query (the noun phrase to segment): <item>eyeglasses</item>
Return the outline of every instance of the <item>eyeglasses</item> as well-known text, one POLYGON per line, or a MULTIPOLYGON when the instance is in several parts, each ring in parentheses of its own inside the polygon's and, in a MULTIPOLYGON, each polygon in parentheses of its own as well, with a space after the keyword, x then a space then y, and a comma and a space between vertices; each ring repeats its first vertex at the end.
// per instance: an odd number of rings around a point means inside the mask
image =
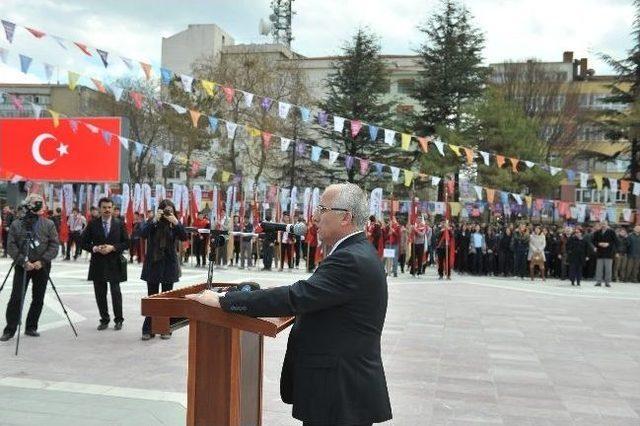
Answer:
POLYGON ((336 211, 349 212, 350 210, 348 209, 331 207, 327 207, 322 205, 318 205, 315 209, 315 213, 323 214, 326 212, 332 211, 336 211))

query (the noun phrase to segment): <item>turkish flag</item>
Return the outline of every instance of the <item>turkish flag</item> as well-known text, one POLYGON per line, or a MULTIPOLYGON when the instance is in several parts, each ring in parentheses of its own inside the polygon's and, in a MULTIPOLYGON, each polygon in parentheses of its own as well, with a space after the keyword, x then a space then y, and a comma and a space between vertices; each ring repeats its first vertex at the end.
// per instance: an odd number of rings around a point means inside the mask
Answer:
POLYGON ((27 180, 79 182, 120 182, 120 144, 118 138, 112 137, 107 141, 103 130, 115 136, 120 134, 121 128, 120 117, 105 117, 61 119, 59 125, 55 127, 52 119, 6 118, 0 119, 0 179, 6 180, 17 174, 27 180), (74 133, 69 121, 74 120, 80 124, 74 133), (94 133, 82 123, 92 125, 100 129, 94 133))

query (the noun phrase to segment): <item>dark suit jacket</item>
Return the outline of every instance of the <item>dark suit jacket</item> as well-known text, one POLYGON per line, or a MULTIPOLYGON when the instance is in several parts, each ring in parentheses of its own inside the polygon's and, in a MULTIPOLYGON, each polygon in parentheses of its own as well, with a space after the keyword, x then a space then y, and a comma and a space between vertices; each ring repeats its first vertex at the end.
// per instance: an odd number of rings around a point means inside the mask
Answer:
POLYGON ((95 218, 89 223, 83 232, 81 238, 83 249, 91 253, 90 268, 89 266, 88 280, 93 281, 98 281, 119 282, 126 281, 126 277, 123 273, 120 261, 120 256, 124 250, 128 249, 129 245, 129 237, 122 221, 118 219, 112 218, 108 236, 105 236, 101 218, 95 218), (105 244, 113 245, 116 250, 106 255, 98 253, 93 253, 93 246, 105 244))
POLYGON ((159 225, 150 219, 142 225, 139 232, 141 238, 147 239, 148 247, 143 266, 141 275, 141 279, 148 282, 174 283, 179 280, 180 274, 180 267, 176 249, 176 240, 183 241, 187 240, 188 236, 183 225, 179 223, 174 227, 171 228, 171 235, 162 259, 155 262, 152 261, 152 255, 153 245, 157 244, 156 239, 156 231, 159 225))
POLYGON ((284 402, 293 404, 293 416, 299 420, 333 425, 356 424, 386 421, 392 417, 385 376, 381 358, 380 340, 387 308, 387 284, 383 267, 374 248, 362 232, 346 239, 321 264, 309 279, 296 282, 292 285, 250 292, 233 292, 220 299, 222 308, 226 311, 257 317, 271 317, 295 315, 296 319, 290 334, 281 377, 281 395, 284 402))

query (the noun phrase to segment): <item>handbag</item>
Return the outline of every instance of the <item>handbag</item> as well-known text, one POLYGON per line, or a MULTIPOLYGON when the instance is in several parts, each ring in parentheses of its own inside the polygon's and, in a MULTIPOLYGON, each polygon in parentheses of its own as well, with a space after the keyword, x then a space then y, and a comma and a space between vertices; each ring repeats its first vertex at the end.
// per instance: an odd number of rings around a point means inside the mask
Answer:
POLYGON ((534 252, 533 256, 532 257, 532 261, 535 262, 542 262, 543 258, 542 259, 542 254, 539 252, 534 252))

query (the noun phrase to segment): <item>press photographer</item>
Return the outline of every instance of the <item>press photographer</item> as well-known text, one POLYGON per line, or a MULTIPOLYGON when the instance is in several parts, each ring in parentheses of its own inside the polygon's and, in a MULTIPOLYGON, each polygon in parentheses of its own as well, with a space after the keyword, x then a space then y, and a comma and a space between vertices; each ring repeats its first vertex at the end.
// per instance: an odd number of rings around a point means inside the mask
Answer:
POLYGON ((32 300, 26 321, 25 334, 34 337, 38 337, 38 321, 41 313, 52 261, 58 253, 60 243, 54 222, 44 217, 44 199, 38 194, 29 194, 23 203, 24 215, 14 220, 9 229, 7 243, 8 253, 14 262, 14 273, 12 290, 6 313, 7 323, 0 341, 7 341, 13 337, 18 327, 23 299, 26 293, 29 280, 33 281, 32 294, 32 300))

